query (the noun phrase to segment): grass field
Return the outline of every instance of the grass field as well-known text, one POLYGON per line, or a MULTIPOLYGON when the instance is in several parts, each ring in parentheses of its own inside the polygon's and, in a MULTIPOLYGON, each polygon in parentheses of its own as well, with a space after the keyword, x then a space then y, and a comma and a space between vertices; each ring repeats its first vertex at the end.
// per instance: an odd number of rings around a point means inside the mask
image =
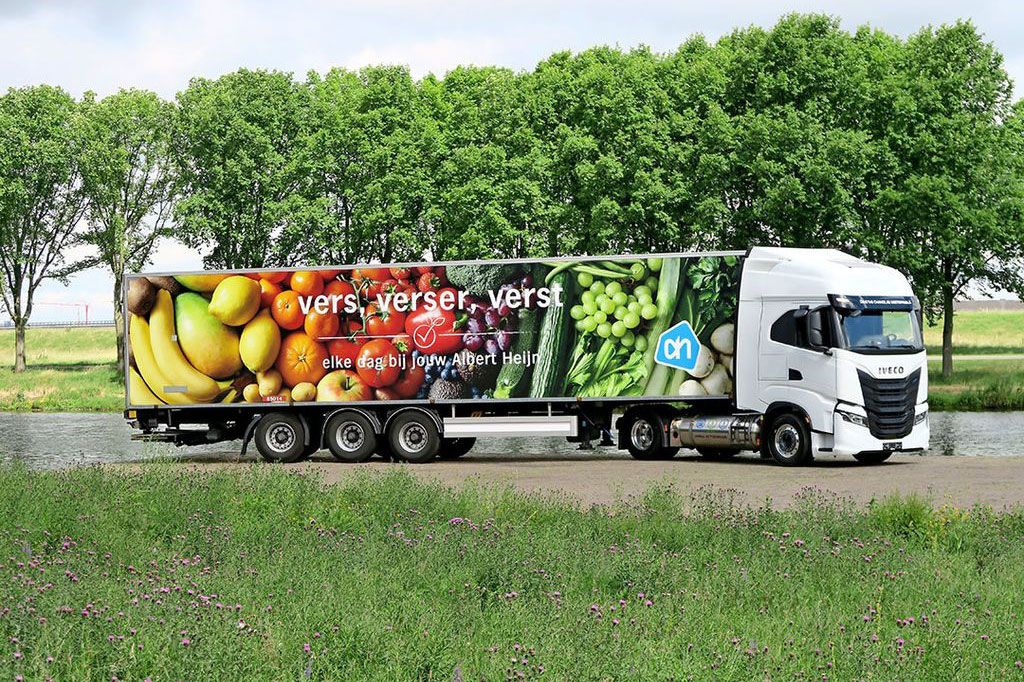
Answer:
POLYGON ((812 490, 790 511, 737 507, 728 493, 705 491, 683 498, 668 489, 652 489, 641 500, 581 510, 567 502, 491 489, 445 490, 401 474, 363 476, 331 489, 274 467, 256 466, 242 474, 200 474, 157 463, 136 476, 91 468, 46 474, 0 469, 0 507, 7 521, 0 531, 6 550, 0 569, 0 667, 9 679, 337 679, 421 680, 532 679, 1001 679, 1020 674, 1024 649, 1020 587, 1024 578, 1024 513, 933 508, 921 499, 887 500, 860 510, 812 490))
MULTIPOLYGON (((12 373, 14 336, 11 330, 0 330, 0 410, 87 411, 120 411, 123 407, 122 379, 115 371, 115 337, 113 329, 31 329, 27 331, 28 371, 19 375, 12 373)), ((927 328, 925 336, 933 360, 929 364, 933 409, 958 410, 1024 409, 1024 360, 956 360, 953 380, 943 381, 940 376, 939 351, 931 346, 941 340, 940 328, 927 328)), ((957 315, 955 344, 957 352, 965 355, 1024 354, 1024 312, 964 312, 957 315)))

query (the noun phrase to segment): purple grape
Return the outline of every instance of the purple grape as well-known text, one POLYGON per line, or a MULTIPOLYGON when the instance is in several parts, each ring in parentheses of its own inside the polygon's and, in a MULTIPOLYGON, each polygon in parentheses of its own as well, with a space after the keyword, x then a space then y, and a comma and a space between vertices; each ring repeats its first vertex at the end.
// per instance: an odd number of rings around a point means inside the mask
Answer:
POLYGON ((470 318, 466 324, 466 331, 475 335, 485 331, 485 326, 482 320, 477 318, 470 318))
POLYGON ((464 344, 466 348, 472 351, 478 351, 484 343, 484 337, 477 333, 466 333, 463 338, 464 344))
POLYGON ((513 335, 509 331, 504 330, 497 332, 497 345, 501 351, 506 351, 511 348, 513 340, 513 335))
POLYGON ((498 310, 498 314, 502 319, 508 316, 511 310, 511 309, 507 303, 504 303, 499 306, 498 310))
POLYGON ((470 303, 468 308, 468 312, 471 318, 478 319, 482 319, 485 311, 484 307, 481 303, 477 302, 470 303))
POLYGON ((520 282, 522 288, 528 288, 532 286, 533 282, 533 278, 531 274, 527 273, 522 278, 520 282))
POLYGON ((488 339, 485 344, 485 350, 487 354, 492 355, 497 355, 500 350, 499 344, 493 339, 488 339))
POLYGON ((501 316, 497 310, 490 308, 485 313, 484 319, 488 327, 495 328, 500 324, 501 320, 501 316))

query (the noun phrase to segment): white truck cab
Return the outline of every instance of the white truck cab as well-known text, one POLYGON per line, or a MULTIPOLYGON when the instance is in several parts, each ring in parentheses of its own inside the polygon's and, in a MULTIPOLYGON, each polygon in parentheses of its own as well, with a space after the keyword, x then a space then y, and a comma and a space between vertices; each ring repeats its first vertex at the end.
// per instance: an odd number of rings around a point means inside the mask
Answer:
POLYGON ((927 362, 922 336, 920 306, 906 278, 893 268, 867 262, 833 249, 753 248, 746 258, 741 279, 736 344, 736 393, 736 410, 764 414, 761 434, 767 450, 779 463, 804 463, 816 453, 849 454, 864 462, 882 462, 895 452, 919 451, 928 447, 927 362))

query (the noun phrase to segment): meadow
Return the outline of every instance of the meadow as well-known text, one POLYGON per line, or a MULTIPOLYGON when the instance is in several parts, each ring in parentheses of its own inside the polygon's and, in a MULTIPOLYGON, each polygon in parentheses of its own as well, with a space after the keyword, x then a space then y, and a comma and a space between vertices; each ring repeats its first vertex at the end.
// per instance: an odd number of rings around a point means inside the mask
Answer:
POLYGON ((0 469, 0 507, 7 520, 0 532, 5 549, 0 566, 0 667, 7 679, 364 679, 377 680, 564 679, 1002 679, 1023 673, 1024 512, 930 507, 926 500, 892 498, 860 508, 812 489, 788 510, 742 506, 726 491, 701 490, 684 496, 665 486, 613 505, 581 508, 564 499, 527 496, 507 489, 468 487, 455 491, 419 482, 403 472, 358 476, 331 488, 276 467, 255 466, 241 474, 190 472, 177 465, 151 464, 141 473, 82 468, 54 474, 0 469))
MULTIPOLYGON (((123 409, 123 379, 116 371, 115 333, 112 328, 30 329, 27 333, 27 371, 19 375, 12 372, 14 336, 11 330, 0 330, 0 411, 97 411, 116 412, 123 409)), ((941 327, 925 327, 925 339, 930 359, 931 407, 938 410, 989 410, 1024 409, 1024 311, 992 312, 969 311, 957 314, 954 341, 955 354, 971 358, 956 359, 954 376, 949 380, 941 379, 941 327), (1022 355, 1014 360, 972 356, 1008 355, 1022 355)))

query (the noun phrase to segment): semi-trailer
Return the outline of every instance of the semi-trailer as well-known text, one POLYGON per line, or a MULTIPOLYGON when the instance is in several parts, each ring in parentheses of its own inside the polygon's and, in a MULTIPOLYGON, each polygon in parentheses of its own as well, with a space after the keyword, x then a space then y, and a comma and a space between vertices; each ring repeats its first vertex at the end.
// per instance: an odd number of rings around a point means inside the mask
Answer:
POLYGON ((481 436, 562 436, 587 448, 597 445, 622 448, 638 459, 670 459, 683 447, 717 459, 752 450, 783 465, 805 465, 818 453, 850 455, 865 463, 880 464, 894 453, 920 451, 928 447, 927 372, 920 306, 906 278, 896 270, 834 250, 757 247, 748 251, 367 265, 126 275, 126 415, 137 439, 192 445, 240 439, 243 453, 251 441, 269 462, 296 462, 326 448, 340 461, 358 463, 377 455, 412 462, 459 457, 481 436))

